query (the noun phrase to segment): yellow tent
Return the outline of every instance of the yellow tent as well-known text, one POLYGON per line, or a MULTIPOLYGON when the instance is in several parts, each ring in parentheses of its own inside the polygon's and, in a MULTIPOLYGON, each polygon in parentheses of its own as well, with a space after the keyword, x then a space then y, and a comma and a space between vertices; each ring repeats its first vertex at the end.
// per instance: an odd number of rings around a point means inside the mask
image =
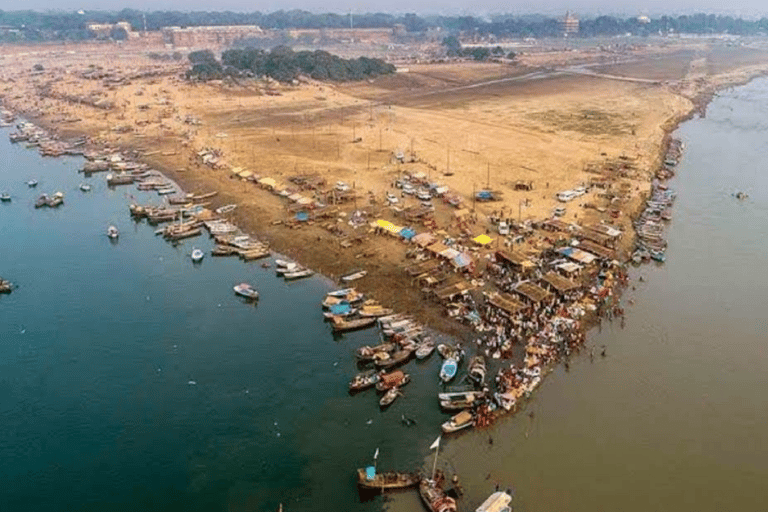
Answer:
POLYGON ((388 221, 381 219, 376 221, 378 226, 392 233, 396 234, 400 232, 403 228, 395 225, 388 221))
POLYGON ((492 242, 494 240, 487 235, 483 234, 481 234, 473 239, 476 244, 481 245, 486 245, 492 242))

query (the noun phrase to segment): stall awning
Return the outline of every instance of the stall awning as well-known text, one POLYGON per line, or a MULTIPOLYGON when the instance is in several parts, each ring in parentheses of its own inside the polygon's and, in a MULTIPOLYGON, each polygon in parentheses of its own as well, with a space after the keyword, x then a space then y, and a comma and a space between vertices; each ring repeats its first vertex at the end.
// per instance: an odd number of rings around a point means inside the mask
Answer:
POLYGON ((481 234, 473 239, 473 241, 479 245, 485 245, 490 244, 493 240, 492 238, 485 234, 481 234))
POLYGON ((399 234, 403 229, 401 226, 397 226, 390 222, 382 219, 376 221, 377 226, 386 230, 394 234, 399 234))
POLYGON ((566 247, 558 250, 559 253, 573 260, 583 264, 587 265, 595 261, 598 258, 592 254, 577 248, 571 247, 566 247))

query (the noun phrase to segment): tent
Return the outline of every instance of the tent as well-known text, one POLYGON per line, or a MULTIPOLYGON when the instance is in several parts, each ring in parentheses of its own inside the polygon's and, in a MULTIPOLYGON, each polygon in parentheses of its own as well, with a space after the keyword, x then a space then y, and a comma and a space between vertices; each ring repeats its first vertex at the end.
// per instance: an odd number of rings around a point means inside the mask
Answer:
POLYGON ((400 236, 408 240, 410 240, 416 236, 416 232, 411 228, 404 228, 399 232, 400 236))
POLYGON ((263 186, 274 189, 277 185, 276 181, 274 179, 267 177, 265 177, 258 180, 258 183, 263 186))
POLYGON ((479 245, 485 245, 490 244, 493 240, 492 238, 485 234, 481 234, 473 239, 473 241, 479 245))
POLYGON ((376 221, 377 226, 390 232, 394 234, 399 234, 403 228, 395 225, 388 221, 381 219, 376 221))
POLYGON ((452 264, 457 268, 464 268, 470 266, 472 263, 472 259, 470 255, 466 253, 460 253, 452 259, 452 264))
POLYGON ((414 236, 412 239, 413 242, 422 247, 430 246, 435 241, 435 237, 431 233, 425 232, 414 236))

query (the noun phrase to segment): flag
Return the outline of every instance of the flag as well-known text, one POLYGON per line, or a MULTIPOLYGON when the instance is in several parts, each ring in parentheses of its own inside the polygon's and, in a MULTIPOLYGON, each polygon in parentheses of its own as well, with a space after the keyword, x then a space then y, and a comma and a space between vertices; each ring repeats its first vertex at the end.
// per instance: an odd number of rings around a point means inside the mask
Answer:
POLYGON ((430 447, 430 450, 434 449, 439 448, 441 437, 439 436, 432 444, 430 447))
POLYGON ((376 450, 373 458, 376 459, 378 458, 379 453, 379 449, 377 448, 376 450))

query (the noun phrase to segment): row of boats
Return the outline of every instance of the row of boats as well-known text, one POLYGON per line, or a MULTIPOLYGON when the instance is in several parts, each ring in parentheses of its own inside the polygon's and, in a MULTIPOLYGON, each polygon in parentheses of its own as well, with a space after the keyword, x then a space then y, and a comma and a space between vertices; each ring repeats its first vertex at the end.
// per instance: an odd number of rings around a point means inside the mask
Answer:
POLYGON ((664 221, 671 221, 671 208, 676 197, 676 193, 663 184, 655 181, 652 185, 651 196, 646 202, 645 208, 633 224, 637 234, 636 247, 632 257, 633 263, 638 264, 652 259, 658 262, 664 262, 667 243, 664 237, 664 221))

